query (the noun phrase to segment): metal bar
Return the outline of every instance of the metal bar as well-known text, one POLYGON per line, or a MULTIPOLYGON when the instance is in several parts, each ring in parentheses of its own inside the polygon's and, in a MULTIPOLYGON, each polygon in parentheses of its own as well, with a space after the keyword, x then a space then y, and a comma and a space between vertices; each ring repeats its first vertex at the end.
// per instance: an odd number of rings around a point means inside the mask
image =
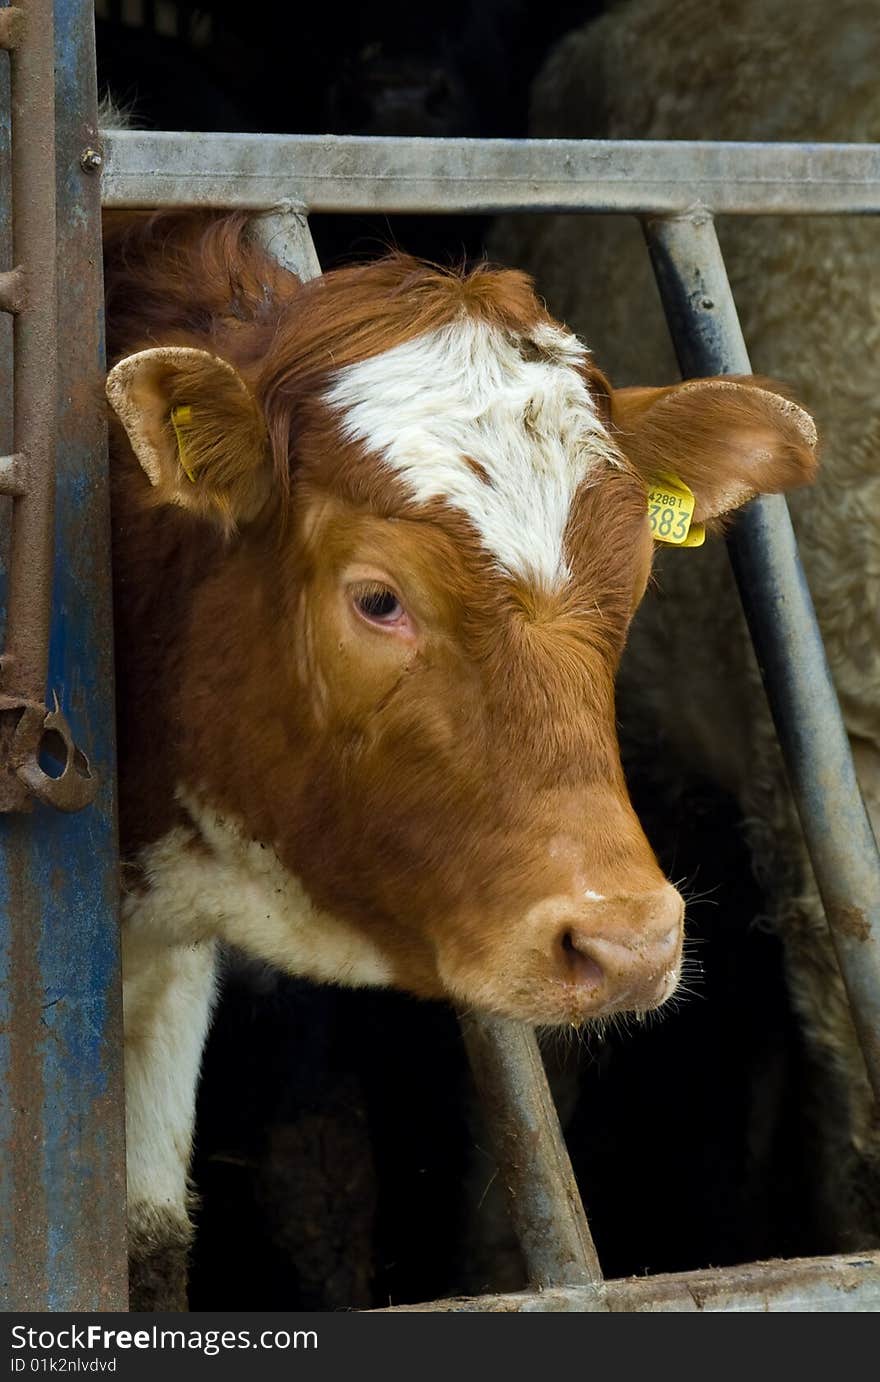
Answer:
POLYGON ((101 396, 103 359, 99 189, 96 180, 80 170, 78 158, 96 118, 93 23, 90 0, 56 0, 58 262, 60 327, 64 342, 59 378, 56 540, 49 674, 78 737, 100 768, 101 789, 89 811, 65 816, 39 803, 31 816, 0 817, 0 1307, 8 1311, 100 1311, 125 1309, 125 1214, 121 1012, 118 951, 118 885, 114 777, 114 728, 106 439, 101 396))
MULTIPOLYGON (((12 145, 13 263, 26 265, 26 302, 14 319, 14 450, 26 459, 29 478, 27 490, 16 497, 9 557, 9 580, 5 649, 0 675, 0 691, 24 701, 43 702, 45 698, 50 616, 55 472, 57 313, 55 210, 55 144, 53 46, 54 18, 52 0, 22 0, 29 35, 11 53, 11 121, 12 145)), ((28 809, 29 791, 10 771, 3 776, 4 809, 28 809)), ((13 727, 7 712, 4 732, 7 743, 13 727)))
POLYGON ((615 1280, 597 1285, 548 1289, 544 1291, 441 1300, 421 1304, 390 1307, 376 1313, 425 1312, 574 1313, 601 1311, 635 1313, 681 1312, 730 1313, 850 1312, 872 1313, 880 1310, 880 1252, 861 1255, 752 1263, 745 1266, 615 1280))
POLYGON ((303 207, 296 203, 281 203, 266 214, 254 218, 253 225, 257 237, 266 250, 286 269, 294 273, 304 282, 321 275, 321 267, 308 224, 307 215, 303 207))
MULTIPOLYGON (((462 1032, 476 1085, 495 1147, 500 1171, 509 1194, 511 1219, 522 1249, 530 1282, 539 1287, 601 1281, 601 1271, 533 1031, 523 1024, 477 1016, 462 1019, 462 1032)), ((305 281, 320 275, 321 269, 305 213, 300 206, 288 205, 253 220, 252 232, 282 264, 305 281)))
POLYGON ((0 307, 13 312, 13 402, 15 459, 6 458, 6 487, 0 490, 14 498, 9 550, 5 645, 0 664, 0 811, 30 811, 33 796, 64 810, 77 810, 92 800, 97 785, 84 755, 77 749, 57 702, 54 711, 45 710, 55 523, 58 325, 55 160, 55 83, 53 57, 53 0, 22 0, 23 21, 11 59, 12 206, 12 248, 17 267, 0 279, 0 307), (57 730, 66 746, 66 760, 60 773, 52 777, 39 762, 41 745, 48 730, 57 730))
POLYGON ((107 130, 101 136, 106 155, 103 177, 104 205, 114 207, 234 206, 261 210, 288 198, 312 212, 467 213, 491 214, 512 211, 681 213, 702 205, 724 214, 880 212, 880 145, 715 143, 646 141, 488 140, 234 134, 127 131, 107 130))
MULTIPOLYGON (((755 501, 742 512, 728 539, 730 555, 790 781, 875 1096, 880 1103, 880 856, 858 787, 850 748, 784 497, 770 496, 755 501)), ((712 220, 705 216, 646 220, 645 230, 658 285, 684 377, 722 373, 749 373, 751 368, 712 220)))
MULTIPOLYGON (((480 1100, 494 1143, 500 1173, 508 1194, 511 1219, 525 1258, 530 1283, 540 1288, 601 1282, 601 1269, 567 1151, 534 1032, 524 1024, 491 1017, 462 1018, 462 1032, 480 1100)), ((599 1296, 585 1308, 601 1310, 605 1308, 599 1296)))

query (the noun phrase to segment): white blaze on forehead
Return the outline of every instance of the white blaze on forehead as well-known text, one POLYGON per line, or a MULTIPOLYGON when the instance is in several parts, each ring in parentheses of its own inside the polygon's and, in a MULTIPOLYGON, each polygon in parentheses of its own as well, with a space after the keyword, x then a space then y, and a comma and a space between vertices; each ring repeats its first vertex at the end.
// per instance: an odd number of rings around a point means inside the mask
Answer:
POLYGON ((443 499, 468 516, 485 547, 507 573, 556 587, 569 577, 564 538, 573 497, 593 467, 619 463, 619 455, 601 422, 580 368, 588 354, 574 336, 548 324, 539 326, 527 337, 518 337, 480 321, 464 318, 339 372, 324 399, 342 413, 344 434, 378 454, 406 483, 415 502, 443 499), (467 463, 476 461, 486 480, 467 463))

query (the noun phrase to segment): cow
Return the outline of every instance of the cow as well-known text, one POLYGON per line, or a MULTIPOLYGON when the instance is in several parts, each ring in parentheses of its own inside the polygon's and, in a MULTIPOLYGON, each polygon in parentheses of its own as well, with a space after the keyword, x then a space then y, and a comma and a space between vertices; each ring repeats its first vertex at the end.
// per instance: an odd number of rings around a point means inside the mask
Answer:
MULTIPOLYGON (((811 1052, 814 1179, 822 1248, 840 1252, 880 1242, 880 1124, 744 623, 723 550, 711 544, 694 557, 698 580, 672 559, 659 572, 657 598, 645 602, 631 633, 618 684, 633 757, 655 759, 658 733, 673 790, 695 776, 712 779, 739 801, 756 871, 767 891, 769 920, 784 941, 789 988, 811 1052)), ((880 230, 874 217, 723 218, 718 233, 753 363, 758 370, 782 374, 817 418, 825 441, 821 482, 792 499, 792 515, 850 741, 860 786, 876 832, 880 831, 880 544, 876 351, 880 305, 876 277, 880 230)), ((844 0, 830 19, 820 0, 745 0, 733 10, 719 0, 629 0, 568 35, 546 62, 533 90, 531 134, 544 137, 846 141, 880 139, 880 12, 872 0, 844 0)), ((632 219, 551 217, 498 223, 490 246, 496 257, 528 268, 553 308, 585 330, 612 375, 622 383, 675 379, 676 363, 640 232, 632 219)))
POLYGON ((301 283, 262 250, 244 215, 200 212, 109 217, 106 266, 123 896, 123 951, 128 1170, 133 1303, 143 1309, 183 1302, 190 1229, 188 1177, 199 1061, 215 998, 221 945, 324 984, 387 986, 540 1025, 578 1024, 665 1004, 679 981, 684 903, 660 870, 627 796, 615 729, 614 676, 628 628, 650 577, 654 547, 646 500, 653 481, 671 474, 693 494, 693 524, 716 528, 748 498, 812 480, 817 437, 811 417, 764 380, 702 380, 662 389, 613 389, 578 339, 546 313, 525 274, 478 265, 469 271, 440 270, 398 253, 301 283))

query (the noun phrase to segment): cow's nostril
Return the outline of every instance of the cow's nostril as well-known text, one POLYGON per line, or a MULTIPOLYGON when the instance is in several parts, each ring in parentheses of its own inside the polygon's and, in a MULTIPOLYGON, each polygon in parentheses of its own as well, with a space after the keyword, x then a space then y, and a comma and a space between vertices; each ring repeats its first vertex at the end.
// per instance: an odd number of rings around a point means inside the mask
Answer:
POLYGON ((561 945, 564 960, 569 978, 580 986, 598 988, 604 980, 604 973, 598 962, 587 952, 581 948, 572 930, 567 930, 562 934, 561 945))

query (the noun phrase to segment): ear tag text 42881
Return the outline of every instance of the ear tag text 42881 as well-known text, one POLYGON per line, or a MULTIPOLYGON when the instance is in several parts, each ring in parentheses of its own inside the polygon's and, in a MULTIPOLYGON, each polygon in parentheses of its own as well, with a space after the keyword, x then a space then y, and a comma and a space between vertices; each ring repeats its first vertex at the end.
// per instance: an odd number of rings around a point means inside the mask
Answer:
POLYGON ((692 522, 695 506, 695 495, 680 478, 671 474, 664 474, 656 477, 651 483, 648 496, 648 509, 649 523, 654 540, 662 543, 684 547, 699 547, 705 542, 705 527, 692 522))

